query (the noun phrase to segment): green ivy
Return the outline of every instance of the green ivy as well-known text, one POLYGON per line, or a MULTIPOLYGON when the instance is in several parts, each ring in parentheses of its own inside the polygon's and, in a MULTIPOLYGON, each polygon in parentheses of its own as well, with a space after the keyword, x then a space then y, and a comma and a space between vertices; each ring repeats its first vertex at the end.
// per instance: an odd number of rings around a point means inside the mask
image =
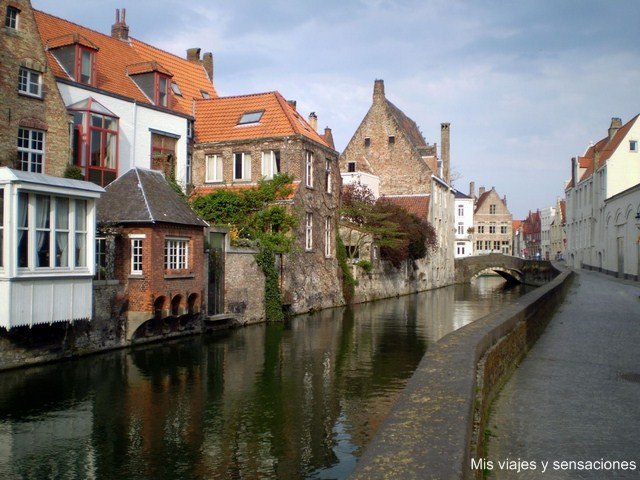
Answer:
POLYGON ((262 270, 265 277, 265 312, 267 321, 276 322, 284 320, 284 314, 282 306, 282 296, 279 284, 279 276, 275 266, 275 254, 272 248, 267 245, 260 245, 259 251, 256 257, 256 261, 262 270))
POLYGON ((73 165, 68 165, 65 170, 63 176, 66 178, 80 180, 84 180, 84 176, 81 169, 77 166, 73 165))
POLYGON ((343 289, 343 296, 346 304, 350 304, 353 300, 355 289, 355 280, 353 277, 347 258, 347 252, 343 242, 339 234, 336 237, 336 256, 342 273, 343 289))

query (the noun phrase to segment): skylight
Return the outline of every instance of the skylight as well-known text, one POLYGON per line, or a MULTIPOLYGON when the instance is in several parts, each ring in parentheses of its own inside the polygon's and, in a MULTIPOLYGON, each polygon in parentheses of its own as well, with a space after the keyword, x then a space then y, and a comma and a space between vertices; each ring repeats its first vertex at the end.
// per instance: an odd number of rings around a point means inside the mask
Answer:
POLYGON ((207 91, 203 90, 201 90, 201 92, 203 99, 210 99, 210 95, 207 91))
POLYGON ((171 83, 171 87, 174 94, 180 96, 182 96, 182 94, 179 87, 177 83, 172 81, 171 83))
POLYGON ((252 111, 243 113, 239 120, 237 124, 239 125, 243 125, 255 123, 258 123, 264 113, 264 110, 260 110, 258 111, 252 111))

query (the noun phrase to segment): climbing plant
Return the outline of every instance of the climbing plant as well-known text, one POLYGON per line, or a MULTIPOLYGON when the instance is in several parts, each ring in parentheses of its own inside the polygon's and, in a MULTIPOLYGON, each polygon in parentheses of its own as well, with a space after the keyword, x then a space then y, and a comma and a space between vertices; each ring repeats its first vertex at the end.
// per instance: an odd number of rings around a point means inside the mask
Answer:
POLYGON ((276 254, 289 252, 293 244, 292 230, 299 221, 281 201, 287 199, 292 193, 292 177, 285 174, 278 174, 272 179, 259 181, 255 188, 236 190, 221 189, 207 195, 193 199, 191 204, 196 213, 211 224, 230 228, 232 245, 241 246, 252 246, 258 250, 256 261, 265 276, 265 294, 266 316, 268 321, 279 321, 283 319, 282 298, 275 262, 276 254))

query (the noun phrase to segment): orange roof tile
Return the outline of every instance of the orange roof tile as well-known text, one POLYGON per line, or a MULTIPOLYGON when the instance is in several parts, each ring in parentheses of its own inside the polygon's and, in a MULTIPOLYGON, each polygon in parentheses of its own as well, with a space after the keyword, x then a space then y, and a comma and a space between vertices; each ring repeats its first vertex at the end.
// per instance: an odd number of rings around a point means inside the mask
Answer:
POLYGON ((277 92, 264 93, 227 97, 220 97, 209 100, 203 100, 196 102, 196 137, 199 142, 210 142, 296 135, 301 135, 327 147, 331 148, 324 138, 318 134, 296 110, 277 92), (243 113, 265 111, 258 122, 238 125, 239 121, 243 113))
POLYGON ((196 98, 202 98, 201 90, 206 90, 212 97, 217 94, 202 65, 194 63, 150 46, 131 37, 129 42, 123 41, 43 12, 34 10, 35 18, 43 44, 48 48, 48 59, 51 69, 55 76, 70 79, 69 75, 61 66, 52 54, 51 49, 74 43, 79 40, 84 44, 98 50, 95 59, 95 68, 97 79, 96 88, 147 104, 151 103, 129 75, 128 68, 145 63, 155 62, 154 70, 173 75, 172 80, 177 83, 183 95, 182 97, 172 93, 172 109, 188 115, 192 115, 192 101, 196 98))
POLYGON ((394 195, 392 196, 382 196, 379 200, 385 201, 398 206, 415 215, 419 218, 424 220, 428 220, 430 200, 430 195, 394 195))
POLYGON ((513 220, 512 223, 512 230, 515 232, 521 226, 522 222, 523 221, 517 220, 513 220))

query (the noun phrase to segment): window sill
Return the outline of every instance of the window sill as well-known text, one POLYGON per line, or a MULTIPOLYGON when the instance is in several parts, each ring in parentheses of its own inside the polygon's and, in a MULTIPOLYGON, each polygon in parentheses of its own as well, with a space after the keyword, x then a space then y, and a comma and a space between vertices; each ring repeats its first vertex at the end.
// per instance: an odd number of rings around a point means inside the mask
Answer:
POLYGON ((195 274, 191 273, 188 273, 184 274, 164 274, 164 278, 167 279, 178 279, 195 278, 195 274))
POLYGON ((20 97, 33 99, 42 101, 44 99, 43 95, 36 95, 25 92, 18 91, 18 94, 20 97))
POLYGON ((143 279, 145 278, 144 274, 140 273, 141 274, 132 273, 130 275, 129 273, 128 279, 143 279))

